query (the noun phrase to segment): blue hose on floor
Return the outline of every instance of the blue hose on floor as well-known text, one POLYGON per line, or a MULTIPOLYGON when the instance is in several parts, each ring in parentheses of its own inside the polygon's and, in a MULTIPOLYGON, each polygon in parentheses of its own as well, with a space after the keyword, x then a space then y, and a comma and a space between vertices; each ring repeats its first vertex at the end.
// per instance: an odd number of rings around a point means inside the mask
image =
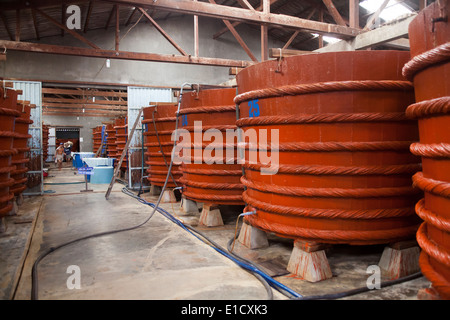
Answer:
MULTIPOLYGON (((259 269, 253 265, 246 263, 223 250, 219 246, 215 245, 209 245, 218 252, 231 260, 241 267, 251 272, 259 275, 273 287, 282 293, 286 295, 291 298, 302 298, 303 296, 282 284, 274 279, 270 276, 259 269)), ((142 203, 147 205, 155 209, 171 221, 178 225, 185 230, 200 240, 204 242, 197 234, 199 232, 187 226, 184 223, 177 219, 164 209, 139 197, 137 197, 125 188, 121 191, 135 198, 142 203)), ((210 242, 212 240, 206 239, 210 242)))

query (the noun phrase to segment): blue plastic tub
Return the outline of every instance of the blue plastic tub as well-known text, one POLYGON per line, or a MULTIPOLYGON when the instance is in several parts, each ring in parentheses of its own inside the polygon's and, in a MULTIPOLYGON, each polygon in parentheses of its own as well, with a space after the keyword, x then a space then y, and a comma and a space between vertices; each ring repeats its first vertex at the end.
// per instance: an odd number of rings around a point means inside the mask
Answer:
POLYGON ((93 184, 108 184, 110 183, 113 176, 114 171, 114 167, 110 166, 97 166, 99 167, 94 167, 94 172, 92 176, 90 178, 90 183, 93 184))

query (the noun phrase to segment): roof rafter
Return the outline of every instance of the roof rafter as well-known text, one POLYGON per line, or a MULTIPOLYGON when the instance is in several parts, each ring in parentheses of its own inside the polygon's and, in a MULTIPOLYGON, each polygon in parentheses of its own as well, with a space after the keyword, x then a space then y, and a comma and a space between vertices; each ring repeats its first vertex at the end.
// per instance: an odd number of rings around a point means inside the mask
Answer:
POLYGON ((352 38, 361 32, 359 29, 351 28, 344 26, 308 20, 287 15, 262 12, 258 11, 202 2, 197 2, 185 0, 159 0, 155 2, 152 0, 107 0, 110 2, 125 4, 132 6, 142 6, 142 7, 194 15, 244 22, 275 27, 298 29, 303 29, 322 34, 330 34, 340 38, 352 38))

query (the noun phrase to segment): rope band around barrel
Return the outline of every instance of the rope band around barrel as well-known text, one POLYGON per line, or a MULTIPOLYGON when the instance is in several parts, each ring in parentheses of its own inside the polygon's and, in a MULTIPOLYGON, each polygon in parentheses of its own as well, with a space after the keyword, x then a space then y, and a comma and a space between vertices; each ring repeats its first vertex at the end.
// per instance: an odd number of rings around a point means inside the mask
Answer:
POLYGON ((441 97, 429 100, 426 100, 412 104, 406 109, 406 116, 411 119, 415 119, 432 116, 439 115, 450 115, 450 97, 446 96, 445 97, 441 97))
POLYGON ((413 86, 410 81, 392 80, 357 80, 353 81, 335 81, 307 84, 287 85, 275 88, 267 88, 254 90, 237 95, 234 99, 235 104, 239 104, 245 101, 264 98, 270 98, 286 96, 292 96, 306 94, 323 93, 341 91, 392 91, 405 90, 409 91, 413 90, 413 86))
POLYGON ((406 187, 395 187, 373 188, 322 188, 300 187, 268 184, 260 182, 256 183, 247 179, 243 176, 240 181, 247 187, 260 192, 269 193, 273 193, 287 196, 304 197, 333 198, 375 198, 388 197, 409 196, 418 194, 419 190, 408 186, 406 187))
POLYGON ((438 261, 448 267, 450 267, 450 253, 446 251, 443 247, 428 238, 427 227, 427 223, 422 223, 417 232, 417 241, 420 247, 429 255, 434 259, 438 261))
POLYGON ((242 195, 227 195, 205 194, 206 193, 199 194, 194 192, 186 191, 188 190, 183 190, 183 194, 186 198, 201 202, 223 203, 236 203, 243 204, 242 199, 242 195))
POLYGON ((244 201, 257 209, 282 215, 288 215, 301 216, 306 218, 333 219, 355 219, 362 220, 371 219, 394 218, 410 216, 416 215, 413 207, 393 208, 365 209, 354 210, 350 210, 329 208, 325 209, 317 208, 307 208, 276 205, 258 200, 248 195, 247 191, 244 191, 243 196, 244 201))
POLYGON ((288 151, 317 152, 357 152, 380 151, 394 151, 401 152, 408 151, 412 141, 369 141, 365 142, 353 141, 342 142, 332 141, 327 142, 287 142, 272 146, 266 145, 259 143, 258 145, 253 143, 238 143, 238 148, 243 148, 256 151, 261 150, 288 151))
POLYGON ((425 207, 425 201, 423 198, 415 205, 415 210, 418 216, 423 220, 437 228, 445 232, 449 232, 450 234, 450 219, 446 218, 442 216, 438 215, 425 207))
MULTIPOLYGON (((277 173, 293 174, 316 175, 349 175, 353 176, 358 175, 410 175, 420 171, 422 167, 420 163, 415 164, 396 165, 376 166, 337 166, 315 165, 292 165, 280 164, 277 169, 277 173)), ((271 168, 260 164, 253 164, 246 161, 244 168, 256 171, 259 171, 263 168, 267 170, 271 168)))
POLYGON ((417 225, 407 226, 396 228, 380 230, 335 230, 337 229, 328 230, 305 228, 277 223, 271 221, 269 222, 253 215, 245 216, 245 220, 252 225, 264 230, 287 236, 291 238, 295 238, 330 243, 348 243, 364 245, 391 242, 395 242, 394 240, 408 239, 414 236, 417 229, 417 225))
POLYGON ((387 122, 408 121, 408 120, 403 112, 399 112, 397 113, 334 113, 312 114, 297 114, 289 115, 267 116, 263 116, 251 118, 244 118, 237 120, 236 124, 238 127, 251 126, 279 125, 288 124, 304 124, 327 123, 341 123, 364 122, 387 122))
POLYGON ((432 179, 424 177, 422 172, 418 172, 412 176, 413 185, 419 188, 423 191, 430 193, 434 195, 443 197, 450 198, 450 183, 442 181, 432 179))
POLYGON ((233 105, 220 105, 218 106, 206 106, 196 107, 181 109, 179 112, 180 115, 189 114, 210 113, 233 112, 235 112, 237 106, 233 105))
POLYGON ((415 74, 424 69, 436 64, 442 63, 450 60, 450 42, 441 45, 420 54, 411 59, 408 63, 406 63, 402 70, 403 76, 407 79, 412 80, 415 74))
POLYGON ((227 183, 219 183, 205 182, 195 181, 188 179, 182 178, 179 179, 181 183, 187 186, 198 188, 206 189, 221 190, 243 190, 244 188, 242 184, 238 183, 239 184, 227 183))

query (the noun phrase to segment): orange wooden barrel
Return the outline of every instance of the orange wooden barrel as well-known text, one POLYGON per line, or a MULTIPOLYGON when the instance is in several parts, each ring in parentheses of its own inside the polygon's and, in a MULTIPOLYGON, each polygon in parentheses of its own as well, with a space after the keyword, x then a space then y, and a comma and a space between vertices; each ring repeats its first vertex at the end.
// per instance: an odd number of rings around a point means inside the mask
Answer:
MULTIPOLYGON (((126 144, 128 135, 127 129, 128 127, 126 118, 120 118, 116 119, 114 124, 114 128, 116 131, 115 135, 116 139, 116 160, 119 161, 124 149, 125 149, 126 144)), ((126 170, 127 166, 127 155, 126 155, 123 160, 121 167, 122 170, 126 170)))
POLYGON ((115 159, 117 152, 116 135, 116 131, 113 123, 106 125, 106 131, 108 139, 107 142, 107 153, 108 157, 112 158, 113 156, 115 159))
POLYGON ((236 140, 227 142, 226 135, 226 130, 236 131, 236 110, 233 100, 236 94, 236 89, 228 88, 226 89, 213 89, 184 93, 181 100, 179 128, 187 130, 190 135, 190 144, 183 140, 179 146, 183 149, 181 169, 183 173, 181 181, 183 185, 183 194, 186 198, 199 202, 221 205, 243 205, 242 194, 244 188, 240 180, 242 173, 242 166, 237 163, 236 140), (222 142, 208 141, 212 138, 207 138, 196 141, 195 137, 204 134, 210 129, 219 131, 222 137, 222 142), (222 154, 216 154, 214 143, 219 144, 218 147, 223 150, 222 154), (201 128, 195 129, 195 122, 201 123, 201 128), (228 159, 226 152, 227 147, 231 151, 228 159))
MULTIPOLYGON (((175 129, 176 119, 177 104, 164 104, 160 103, 150 107, 144 108, 143 113, 144 118, 142 122, 145 126, 144 139, 144 145, 147 149, 145 156, 145 163, 148 167, 147 172, 148 176, 147 180, 153 185, 159 186, 163 186, 165 182, 171 160, 171 154, 174 142, 170 139, 175 129)), ((182 175, 179 165, 172 164, 171 177, 169 177, 167 188, 173 188, 181 185, 179 181, 182 175)))
POLYGON ((12 164, 16 166, 16 169, 11 172, 11 176, 15 181, 14 185, 10 187, 10 192, 17 196, 27 188, 26 182, 28 181, 26 174, 28 171, 27 163, 31 160, 26 154, 31 150, 28 146, 28 139, 32 137, 28 132, 29 125, 34 122, 30 119, 31 105, 24 101, 20 101, 17 105, 16 109, 21 115, 15 119, 15 126, 14 130, 15 134, 13 144, 13 148, 17 150, 17 154, 12 156, 12 164))
POLYGON ((10 188, 14 185, 15 181, 11 176, 11 172, 16 169, 11 160, 13 155, 17 154, 17 150, 13 148, 14 137, 15 135, 14 131, 15 119, 21 114, 16 110, 17 100, 17 92, 14 90, 0 88, 0 170, 0 217, 4 216, 14 207, 10 201, 14 198, 14 194, 10 192, 10 188))
POLYGON ((43 155, 43 159, 44 163, 46 161, 48 157, 49 137, 49 125, 46 125, 42 124, 42 141, 43 155))
POLYGON ((420 190, 412 188, 411 178, 420 168, 420 159, 409 152, 409 145, 418 139, 417 123, 406 118, 405 109, 414 99, 412 83, 402 77, 401 68, 409 60, 409 53, 396 51, 361 51, 357 52, 338 52, 304 55, 285 58, 281 61, 268 61, 245 68, 237 76, 238 92, 235 101, 239 105, 240 115, 237 125, 243 129, 245 158, 243 184, 247 187, 242 196, 247 205, 246 211, 256 210, 257 214, 244 217, 246 222, 258 228, 287 238, 324 243, 339 243, 361 245, 385 243, 414 238, 419 222, 414 210, 414 204, 420 196, 420 190), (265 147, 273 161, 269 162, 261 158, 265 147), (252 131, 258 138, 247 139, 252 131))
POLYGON ((102 126, 98 126, 93 129, 93 152, 96 153, 100 147, 101 143, 102 135, 102 126))
POLYGON ((416 102, 408 107, 406 114, 412 119, 418 119, 420 138, 420 142, 412 144, 410 149, 413 154, 422 157, 422 171, 415 174, 413 178, 414 184, 424 191, 424 198, 419 201, 416 206, 416 212, 424 221, 417 233, 417 240, 422 250, 419 262, 423 274, 431 281, 433 286, 442 298, 450 300, 450 130, 450 23, 448 19, 450 13, 450 3, 446 1, 433 3, 425 9, 410 23, 409 32, 412 59, 403 68, 404 75, 414 83, 416 102))

